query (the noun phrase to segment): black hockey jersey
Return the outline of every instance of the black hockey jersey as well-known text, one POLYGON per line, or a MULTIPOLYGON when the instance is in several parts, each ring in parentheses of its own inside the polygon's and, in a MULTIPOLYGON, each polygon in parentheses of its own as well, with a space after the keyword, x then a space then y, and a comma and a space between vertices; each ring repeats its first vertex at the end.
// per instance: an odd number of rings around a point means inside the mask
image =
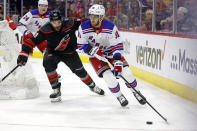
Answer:
POLYGON ((50 51, 54 51, 59 54, 62 54, 71 53, 76 50, 77 46, 77 39, 75 33, 81 23, 81 21, 82 20, 78 19, 67 18, 62 21, 62 27, 60 31, 58 31, 54 30, 54 29, 50 23, 45 24, 38 32, 33 39, 33 36, 31 39, 35 45, 37 45, 42 42, 46 40, 47 40, 47 49, 50 51))

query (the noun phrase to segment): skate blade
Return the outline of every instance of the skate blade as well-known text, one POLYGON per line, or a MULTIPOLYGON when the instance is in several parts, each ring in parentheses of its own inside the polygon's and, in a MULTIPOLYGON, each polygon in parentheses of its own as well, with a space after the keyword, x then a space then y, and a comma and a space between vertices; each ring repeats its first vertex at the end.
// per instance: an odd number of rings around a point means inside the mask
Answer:
POLYGON ((128 101, 126 101, 122 103, 121 106, 123 107, 127 107, 128 103, 128 101))
POLYGON ((51 98, 51 103, 61 102, 61 97, 57 97, 59 98, 51 98))

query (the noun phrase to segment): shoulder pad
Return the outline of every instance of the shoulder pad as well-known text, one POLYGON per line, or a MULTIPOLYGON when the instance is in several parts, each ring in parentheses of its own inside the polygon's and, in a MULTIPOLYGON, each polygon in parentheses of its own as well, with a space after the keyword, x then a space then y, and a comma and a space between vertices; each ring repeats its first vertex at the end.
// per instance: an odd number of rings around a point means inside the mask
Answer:
POLYGON ((33 15, 38 15, 38 10, 36 9, 34 9, 29 12, 33 15))
POLYGON ((74 24, 74 19, 70 18, 66 18, 64 19, 62 24, 63 28, 62 30, 64 31, 69 28, 71 28, 74 24))
POLYGON ((77 18, 76 18, 73 20, 80 22, 81 22, 81 19, 77 18))
POLYGON ((92 28, 90 20, 89 19, 85 21, 81 24, 81 26, 82 30, 89 29, 87 28, 92 28))
POLYGON ((113 30, 114 26, 115 26, 114 23, 111 22, 111 21, 104 19, 104 27, 102 28, 113 30))
POLYGON ((66 17, 68 18, 64 18, 63 20, 64 22, 69 21, 74 19, 70 18, 66 17))
POLYGON ((41 32, 47 34, 45 33, 49 33, 53 31, 52 27, 48 21, 46 24, 42 26, 40 30, 41 32))
POLYGON ((46 13, 48 14, 46 15, 50 15, 50 11, 48 9, 46 13))

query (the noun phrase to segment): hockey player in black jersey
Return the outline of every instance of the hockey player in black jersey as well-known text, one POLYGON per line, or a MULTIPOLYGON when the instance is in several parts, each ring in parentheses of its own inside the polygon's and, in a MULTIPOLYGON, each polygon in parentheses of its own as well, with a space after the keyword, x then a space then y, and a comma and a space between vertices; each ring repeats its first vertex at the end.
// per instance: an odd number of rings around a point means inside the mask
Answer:
POLYGON ((78 30, 79 25, 81 24, 81 20, 68 18, 62 20, 61 16, 59 12, 55 10, 50 13, 50 22, 44 25, 37 33, 33 39, 33 37, 24 41, 24 43, 22 46, 22 50, 19 54, 17 61, 17 64, 22 66, 26 64, 29 55, 35 46, 45 40, 47 40, 47 49, 44 55, 43 64, 44 67, 50 83, 53 90, 53 92, 50 96, 52 102, 57 101, 61 101, 61 92, 60 90, 61 84, 58 80, 58 75, 56 71, 58 63, 61 61, 65 63, 70 69, 70 70, 78 76, 90 89, 92 91, 100 95, 104 95, 104 91, 96 85, 87 72, 84 68, 77 52, 76 53, 77 45, 77 39, 75 35, 75 31, 78 30))

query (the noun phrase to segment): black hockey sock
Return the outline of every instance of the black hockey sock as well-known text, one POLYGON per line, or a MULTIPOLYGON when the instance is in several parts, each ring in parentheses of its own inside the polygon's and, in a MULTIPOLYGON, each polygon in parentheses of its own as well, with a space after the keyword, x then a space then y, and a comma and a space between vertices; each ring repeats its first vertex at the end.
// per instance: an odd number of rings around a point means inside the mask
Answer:
POLYGON ((95 84, 91 77, 87 74, 87 76, 83 78, 80 79, 89 87, 92 88, 96 87, 95 86, 95 84))

